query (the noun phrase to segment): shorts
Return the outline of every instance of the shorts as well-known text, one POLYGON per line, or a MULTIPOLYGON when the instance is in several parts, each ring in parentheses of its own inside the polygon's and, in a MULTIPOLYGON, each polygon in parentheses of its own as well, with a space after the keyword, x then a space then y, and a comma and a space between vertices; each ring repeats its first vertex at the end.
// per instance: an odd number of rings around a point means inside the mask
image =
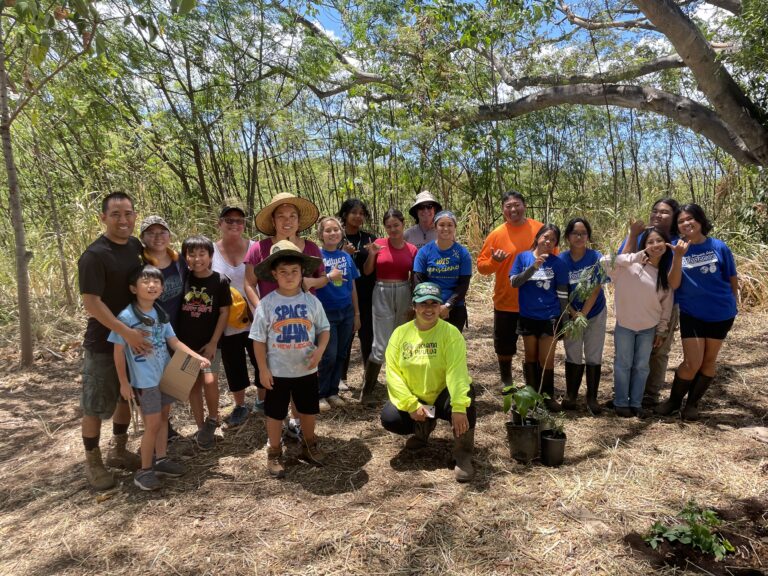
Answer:
POLYGON ((538 338, 544 336, 554 336, 557 332, 558 322, 558 318, 539 320, 541 319, 536 319, 526 318, 521 316, 518 321, 517 330, 517 334, 521 336, 534 336, 538 338))
POLYGON ((712 322, 703 321, 680 311, 680 327, 681 339, 692 338, 705 338, 717 340, 724 340, 733 325, 735 318, 722 321, 712 322))
POLYGON ((106 421, 112 417, 120 397, 120 386, 114 362, 113 353, 92 352, 86 349, 84 352, 82 378, 81 407, 85 416, 97 417, 106 421))
POLYGON ((318 374, 315 372, 304 376, 289 378, 273 376, 273 390, 266 390, 264 409, 266 416, 278 420, 282 420, 287 416, 289 404, 292 398, 296 409, 301 414, 314 415, 319 413, 319 385, 318 374))
POLYGON ((517 325, 519 317, 519 313, 498 310, 494 309, 494 349, 496 354, 500 356, 514 356, 517 351, 517 341, 518 337, 517 330, 517 325))
POLYGON ((211 362, 210 368, 201 369, 201 373, 210 374, 218 375, 219 370, 221 362, 221 350, 217 347, 214 358, 211 362))
POLYGON ((147 388, 133 388, 134 395, 144 415, 151 415, 160 413, 163 407, 173 404, 175 402, 175 398, 160 391, 159 386, 147 388))

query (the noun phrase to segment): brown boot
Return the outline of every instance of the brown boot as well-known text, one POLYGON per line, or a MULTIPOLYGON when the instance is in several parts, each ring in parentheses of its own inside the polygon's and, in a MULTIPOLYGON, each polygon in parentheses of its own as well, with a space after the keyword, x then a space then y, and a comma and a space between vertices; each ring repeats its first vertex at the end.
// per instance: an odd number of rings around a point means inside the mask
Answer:
POLYGON ((304 439, 302 443, 302 447, 298 458, 318 467, 322 467, 325 462, 326 455, 318 446, 317 438, 315 437, 310 440, 304 439))
POLYGON ((436 420, 433 418, 429 418, 423 422, 415 421, 414 424, 414 434, 406 440, 405 447, 406 450, 416 450, 421 449, 427 446, 429 437, 435 428, 436 426, 436 420))
POLYGON ((474 469, 472 463, 472 457, 474 450, 474 430, 470 429, 459 437, 454 439, 453 454, 455 462, 455 477, 458 482, 468 482, 472 480, 474 476, 474 469))
POLYGON ((135 471, 141 468, 141 459, 139 455, 127 449, 127 443, 128 437, 127 433, 114 435, 110 443, 110 447, 106 461, 106 466, 117 468, 121 468, 130 471, 135 471))
POLYGON ((283 450, 281 445, 274 448, 270 446, 267 446, 267 469, 270 476, 277 478, 283 478, 285 475, 285 469, 283 461, 283 450))
POLYGON ((86 477, 91 487, 97 490, 105 490, 113 487, 115 483, 113 475, 103 465, 100 449, 97 447, 89 451, 85 450, 86 460, 86 468, 85 466, 86 477))

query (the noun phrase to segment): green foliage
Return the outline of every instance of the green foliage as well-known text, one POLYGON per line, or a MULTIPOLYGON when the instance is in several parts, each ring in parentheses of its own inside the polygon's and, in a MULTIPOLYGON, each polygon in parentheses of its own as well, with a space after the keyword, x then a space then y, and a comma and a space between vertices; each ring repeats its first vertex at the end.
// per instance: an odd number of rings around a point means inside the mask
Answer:
POLYGON ((518 412, 524 421, 529 413, 535 410, 544 400, 550 397, 546 394, 539 394, 532 386, 516 387, 512 385, 504 388, 502 392, 504 396, 503 405, 504 412, 508 413, 512 407, 518 412))
POLYGON ((677 542, 700 550, 705 553, 713 555, 719 562, 729 553, 733 553, 735 549, 728 540, 719 535, 716 530, 722 523, 715 512, 709 509, 700 508, 694 501, 689 501, 685 507, 674 520, 680 521, 669 526, 659 521, 654 523, 645 539, 654 550, 665 540, 672 543, 677 542))

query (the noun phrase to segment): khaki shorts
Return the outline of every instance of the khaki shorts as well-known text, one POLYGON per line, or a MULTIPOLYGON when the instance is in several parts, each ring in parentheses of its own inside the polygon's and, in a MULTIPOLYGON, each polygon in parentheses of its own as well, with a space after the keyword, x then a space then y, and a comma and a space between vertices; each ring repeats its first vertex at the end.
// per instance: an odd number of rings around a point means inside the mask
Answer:
POLYGON ((113 353, 95 353, 88 350, 84 350, 82 381, 81 405, 84 415, 97 417, 103 420, 111 419, 120 396, 120 386, 113 358, 113 353))

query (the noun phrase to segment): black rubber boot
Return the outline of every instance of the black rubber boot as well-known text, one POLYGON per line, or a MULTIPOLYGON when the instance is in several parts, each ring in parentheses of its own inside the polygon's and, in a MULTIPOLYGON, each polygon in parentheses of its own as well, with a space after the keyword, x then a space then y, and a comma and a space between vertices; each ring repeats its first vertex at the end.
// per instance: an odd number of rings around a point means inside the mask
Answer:
POLYGON ((679 410, 684 397, 689 391, 694 383, 694 380, 686 380, 682 379, 675 373, 669 398, 655 407, 654 413, 664 416, 670 415, 679 410))
POLYGON ((562 403, 563 410, 575 410, 578 406, 578 394, 585 369, 585 365, 567 362, 565 364, 566 396, 562 403))
POLYGON ((559 402, 555 399, 554 378, 554 370, 550 369, 543 369, 542 393, 547 394, 550 398, 544 402, 548 410, 553 413, 562 412, 562 407, 559 402))
POLYGON ((367 407, 374 407, 376 404, 373 394, 382 365, 382 364, 374 362, 369 360, 366 364, 365 369, 363 387, 360 396, 360 403, 367 407))
POLYGON ((523 372, 524 380, 526 385, 531 387, 538 391, 540 382, 538 378, 538 362, 525 362, 523 365, 523 372))
POLYGON ((601 379, 601 365, 586 365, 586 372, 587 396, 587 406, 589 411, 593 416, 601 414, 602 410, 597 399, 598 395, 599 384, 601 379))
POLYGON ((505 388, 513 384, 512 371, 512 364, 511 360, 503 360, 499 359, 498 361, 500 374, 502 393, 505 388))
POLYGON ((681 412, 682 419, 688 421, 697 421, 699 418, 698 403, 712 383, 714 376, 707 376, 697 373, 687 398, 685 406, 681 412))

